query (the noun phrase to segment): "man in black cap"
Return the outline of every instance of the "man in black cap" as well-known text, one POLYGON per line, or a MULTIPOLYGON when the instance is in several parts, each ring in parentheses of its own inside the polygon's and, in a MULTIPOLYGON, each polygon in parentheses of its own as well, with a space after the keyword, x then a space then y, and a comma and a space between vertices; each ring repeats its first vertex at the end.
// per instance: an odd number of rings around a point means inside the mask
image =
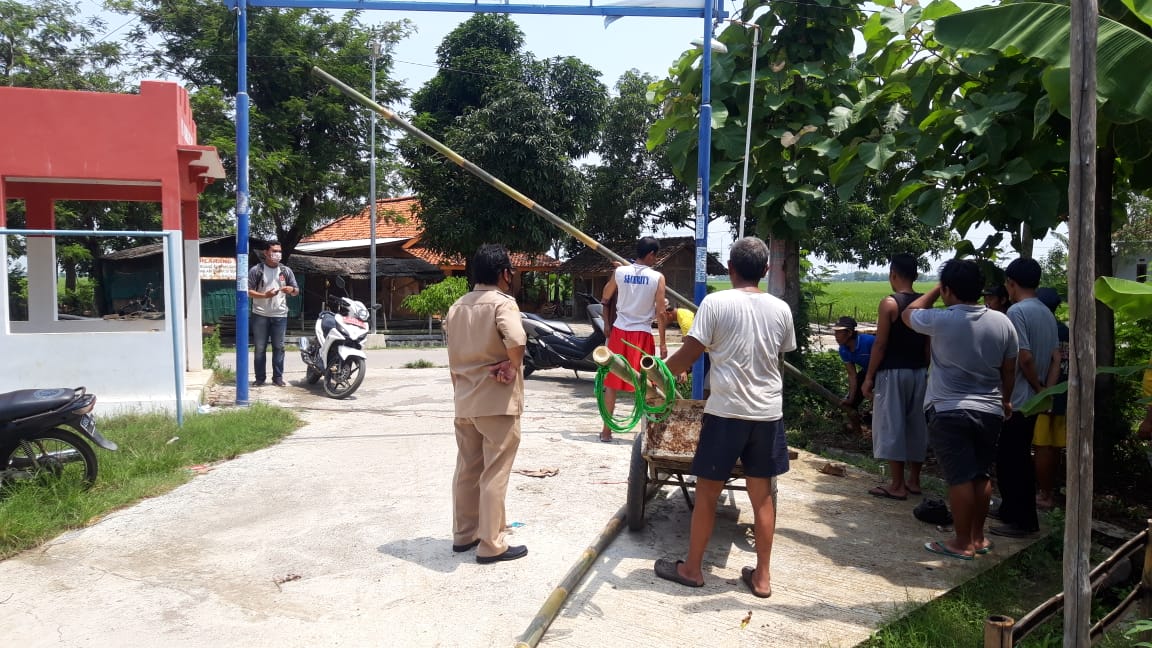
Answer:
POLYGON ((832 328, 836 340, 839 346, 839 355, 844 362, 848 378, 848 392, 841 404, 856 408, 863 401, 864 397, 862 390, 862 376, 867 374, 871 354, 875 339, 874 335, 856 333, 857 322, 854 318, 847 316, 841 316, 832 328))
POLYGON ((984 304, 987 308, 998 311, 1005 314, 1011 304, 1007 290, 1003 284, 998 284, 988 288, 983 291, 983 296, 984 304))

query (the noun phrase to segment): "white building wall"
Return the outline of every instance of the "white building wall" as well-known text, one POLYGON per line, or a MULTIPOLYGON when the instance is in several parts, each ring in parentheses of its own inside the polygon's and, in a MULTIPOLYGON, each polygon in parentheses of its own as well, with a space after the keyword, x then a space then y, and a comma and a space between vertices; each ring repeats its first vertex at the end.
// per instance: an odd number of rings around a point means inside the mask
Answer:
MULTIPOLYGON (((184 355, 174 353, 171 316, 161 320, 110 321, 102 320, 56 320, 56 278, 53 238, 30 238, 28 242, 29 290, 29 322, 11 322, 7 297, 9 289, 6 273, 0 273, 0 356, 4 359, 5 371, 0 371, 0 393, 21 389, 83 386, 97 396, 97 413, 103 415, 131 411, 163 410, 174 412, 176 408, 176 368, 185 369, 184 355)), ((172 291, 166 290, 166 315, 180 314, 184 309, 174 307, 172 291)), ((185 393, 183 399, 186 412, 194 411, 198 395, 185 393)), ((177 340, 178 349, 188 350, 186 327, 177 340)), ((0 236, 0 254, 6 258, 7 237, 0 236)), ((165 264, 165 281, 168 286, 169 265, 165 264)), ((183 268, 178 257, 176 268, 183 268)), ((182 294, 181 280, 176 286, 182 294)))

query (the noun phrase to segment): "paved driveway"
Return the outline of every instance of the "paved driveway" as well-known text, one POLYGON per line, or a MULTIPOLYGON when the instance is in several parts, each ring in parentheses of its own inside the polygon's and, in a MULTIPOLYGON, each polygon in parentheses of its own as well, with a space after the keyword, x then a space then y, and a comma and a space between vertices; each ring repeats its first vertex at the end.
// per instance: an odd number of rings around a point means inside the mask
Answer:
MULTIPOLYGON (((168 494, 143 501, 0 564, 0 621, 6 646, 511 646, 552 590, 624 501, 630 446, 597 442, 598 419, 590 381, 556 369, 529 378, 523 440, 514 469, 557 468, 558 475, 542 478, 512 474, 507 519, 520 523, 513 541, 529 545, 527 559, 484 567, 450 550, 450 482, 455 453, 449 380, 446 369, 403 369, 402 364, 421 358, 443 365, 443 349, 370 351, 368 378, 354 398, 338 402, 303 384, 303 368, 290 360, 287 387, 253 389, 253 397, 297 410, 307 424, 280 444, 224 463, 168 494)), ((931 599, 1022 545, 1002 542, 993 556, 971 563, 935 558, 919 546, 935 535, 909 515, 914 502, 890 502, 862 495, 874 478, 851 470, 846 478, 820 474, 822 460, 803 454, 781 483, 781 508, 772 600, 756 600, 738 583, 739 568, 752 561, 747 498, 727 492, 711 549, 705 589, 691 591, 654 578, 652 560, 684 551, 689 515, 678 494, 669 488, 650 507, 644 533, 623 535, 603 554, 545 638, 543 645, 571 646, 692 645, 852 646, 908 602, 931 599)))

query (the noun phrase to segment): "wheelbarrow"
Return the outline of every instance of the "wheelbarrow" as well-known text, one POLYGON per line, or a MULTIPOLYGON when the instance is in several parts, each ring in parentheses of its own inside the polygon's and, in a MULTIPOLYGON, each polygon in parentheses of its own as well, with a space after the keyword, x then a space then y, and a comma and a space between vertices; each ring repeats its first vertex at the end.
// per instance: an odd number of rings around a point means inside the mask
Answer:
MULTIPOLYGON (((676 400, 666 419, 658 422, 642 419, 639 432, 633 442, 629 472, 626 504, 627 524, 630 531, 641 531, 645 526, 644 512, 650 489, 671 486, 679 487, 690 511, 694 503, 688 489, 694 484, 684 478, 689 474, 698 441, 705 400, 676 400)), ((747 490, 746 485, 735 485, 733 481, 744 477, 742 465, 737 461, 726 486, 730 490, 747 490)))

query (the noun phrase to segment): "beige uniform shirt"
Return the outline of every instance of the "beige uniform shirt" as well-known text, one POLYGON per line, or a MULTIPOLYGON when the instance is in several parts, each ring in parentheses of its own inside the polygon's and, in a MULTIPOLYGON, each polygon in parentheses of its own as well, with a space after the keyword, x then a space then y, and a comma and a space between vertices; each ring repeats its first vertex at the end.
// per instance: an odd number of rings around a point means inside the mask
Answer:
POLYGON ((489 375, 490 366, 508 359, 507 348, 526 345, 526 335, 522 325, 520 312, 513 298, 499 291, 495 286, 478 284, 475 289, 462 297, 451 306, 443 325, 447 343, 450 370, 454 384, 455 416, 460 417, 503 415, 520 415, 523 410, 523 373, 519 373, 512 384, 501 383, 489 375))

